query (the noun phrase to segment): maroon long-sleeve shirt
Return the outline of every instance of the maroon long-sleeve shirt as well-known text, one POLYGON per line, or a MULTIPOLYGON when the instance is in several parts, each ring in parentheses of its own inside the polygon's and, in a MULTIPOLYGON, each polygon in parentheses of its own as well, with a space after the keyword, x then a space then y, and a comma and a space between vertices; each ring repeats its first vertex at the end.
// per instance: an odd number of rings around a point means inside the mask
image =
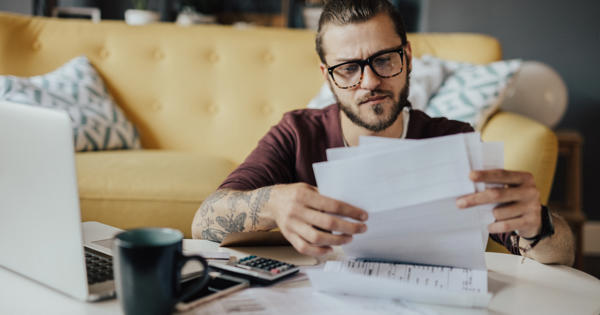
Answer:
MULTIPOLYGON (((296 110, 286 113, 278 124, 272 127, 242 164, 228 176, 219 188, 226 188, 238 190, 252 190, 270 185, 303 182, 316 186, 316 182, 313 171, 312 164, 318 162, 326 161, 326 149, 345 146, 341 127, 339 106, 334 104, 322 109, 304 109, 296 110)), ((410 110, 410 117, 406 138, 413 139, 421 139, 474 131, 469 124, 444 118, 432 118, 418 110, 410 110)), ((490 234, 491 238, 502 244, 513 254, 519 254, 519 250, 510 243, 510 232, 500 234, 490 234)))

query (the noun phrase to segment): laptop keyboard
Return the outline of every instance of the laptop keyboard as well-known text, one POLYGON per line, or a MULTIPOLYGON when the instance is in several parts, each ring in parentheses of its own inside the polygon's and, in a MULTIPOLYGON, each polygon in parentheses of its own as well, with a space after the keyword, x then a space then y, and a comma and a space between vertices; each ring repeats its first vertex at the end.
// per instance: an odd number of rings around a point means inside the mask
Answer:
POLYGON ((112 257, 103 254, 92 250, 88 248, 84 248, 85 250, 86 264, 88 284, 93 284, 102 282, 114 279, 113 274, 112 257))

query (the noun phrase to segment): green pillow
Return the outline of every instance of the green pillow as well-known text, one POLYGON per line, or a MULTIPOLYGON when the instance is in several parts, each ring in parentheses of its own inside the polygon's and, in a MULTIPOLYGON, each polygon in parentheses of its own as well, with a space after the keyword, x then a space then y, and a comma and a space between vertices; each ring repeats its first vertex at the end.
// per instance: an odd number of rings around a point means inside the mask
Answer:
POLYGON ((123 149, 141 149, 138 132, 133 124, 128 120, 109 94, 102 80, 87 58, 82 56, 73 59, 53 72, 38 76, 30 77, 0 76, 0 100, 4 100, 17 103, 58 109, 66 111, 70 116, 73 128, 75 151, 89 151, 123 149))
POLYGON ((497 111, 501 102, 503 93, 510 79, 520 67, 522 63, 520 59, 509 60, 495 62, 485 65, 478 65, 448 61, 444 61, 444 68, 450 73, 436 93, 431 97, 425 111, 429 115, 433 117, 440 116, 469 123, 479 130, 490 115, 497 111))

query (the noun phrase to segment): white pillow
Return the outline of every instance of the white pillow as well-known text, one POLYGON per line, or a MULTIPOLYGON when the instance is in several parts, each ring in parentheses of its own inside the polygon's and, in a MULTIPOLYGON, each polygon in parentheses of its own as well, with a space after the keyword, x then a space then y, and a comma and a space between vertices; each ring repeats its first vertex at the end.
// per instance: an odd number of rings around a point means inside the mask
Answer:
POLYGON ((326 81, 321 87, 320 91, 319 92, 307 105, 308 108, 319 109, 323 108, 336 102, 335 98, 329 87, 328 83, 326 81))
POLYGON ((509 81, 520 67, 522 62, 519 58, 512 60, 500 61, 484 65, 478 65, 448 61, 444 62, 446 71, 451 73, 437 92, 430 100, 425 112, 432 117, 440 116, 469 123, 473 125, 476 129, 480 129, 490 115, 497 111, 500 105, 502 96, 509 81))
POLYGON ((119 149, 141 149, 138 132, 133 124, 127 119, 109 94, 102 80, 87 58, 82 56, 73 59, 53 72, 46 74, 27 78, 11 76, 0 76, 0 99, 17 103, 65 110, 71 118, 74 134, 75 151, 89 151, 119 149))
POLYGON ((410 77, 409 97, 408 98, 412 105, 412 108, 424 111, 425 110, 430 99, 437 91, 449 74, 449 72, 444 65, 444 61, 429 55, 425 55, 420 58, 413 58, 412 65, 413 68, 410 77))
MULTIPOLYGON (((408 100, 412 103, 412 108, 424 111, 430 98, 438 89, 441 85, 448 72, 442 60, 427 55, 420 58, 413 58, 410 79, 409 95, 408 100)), ((323 108, 331 104, 335 103, 335 98, 326 82, 317 95, 311 100, 307 106, 309 108, 323 108)))

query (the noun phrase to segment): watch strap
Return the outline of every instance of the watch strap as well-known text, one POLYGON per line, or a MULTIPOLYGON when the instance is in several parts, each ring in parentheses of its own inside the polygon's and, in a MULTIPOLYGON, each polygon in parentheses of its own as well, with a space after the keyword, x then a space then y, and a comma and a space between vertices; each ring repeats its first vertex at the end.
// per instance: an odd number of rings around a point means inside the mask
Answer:
POLYGON ((530 250, 542 240, 554 234, 554 227, 549 209, 545 205, 541 205, 541 228, 539 233, 535 236, 530 238, 522 236, 521 237, 526 240, 531 242, 529 245, 530 250))

